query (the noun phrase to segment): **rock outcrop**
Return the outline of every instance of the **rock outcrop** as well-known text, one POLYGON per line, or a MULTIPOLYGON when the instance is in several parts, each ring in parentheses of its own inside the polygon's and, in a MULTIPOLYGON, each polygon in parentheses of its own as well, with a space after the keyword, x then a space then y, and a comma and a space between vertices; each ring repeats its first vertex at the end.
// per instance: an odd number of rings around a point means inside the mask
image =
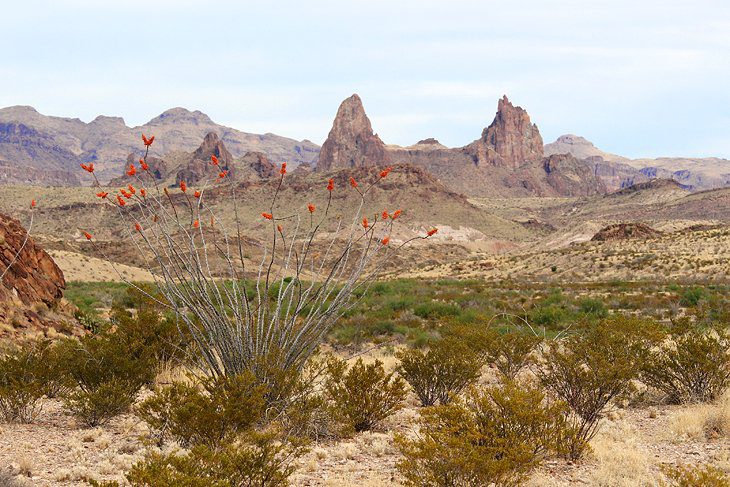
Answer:
POLYGON ((661 232, 641 223, 620 223, 605 227, 598 232, 592 237, 591 241, 612 241, 632 239, 643 239, 661 235, 661 232))
POLYGON ((133 164, 138 170, 136 177, 142 178, 144 180, 152 180, 160 182, 164 181, 169 175, 168 163, 163 159, 152 156, 147 157, 146 162, 149 168, 146 174, 140 170, 139 159, 133 154, 129 154, 127 158, 125 167, 122 175, 110 181, 110 186, 126 185, 134 181, 134 177, 130 177, 127 173, 129 166, 133 164))
POLYGON ((240 168, 247 168, 257 177, 261 179, 267 179, 273 177, 277 174, 277 167, 270 161, 266 155, 260 152, 249 152, 240 159, 239 164, 240 168))
POLYGON ((345 168, 353 168, 373 166, 385 166, 391 163, 390 157, 386 151, 384 142, 373 131, 370 121, 365 112, 361 99, 356 93, 341 103, 327 139, 321 148, 317 165, 317 170, 321 172, 345 168))
POLYGON ((179 170, 176 176, 176 185, 183 181, 189 184, 195 184, 206 179, 213 179, 222 171, 228 171, 228 177, 235 177, 235 170, 233 166, 233 156, 227 149, 224 143, 215 132, 210 132, 205 137, 202 143, 192 155, 190 160, 185 167, 179 170), (217 167, 211 163, 211 156, 217 156, 219 163, 217 167))
POLYGON ((527 162, 543 158, 543 140, 536 125, 532 123, 527 112, 520 107, 515 107, 505 95, 498 103, 498 110, 492 123, 482 131, 482 137, 465 148, 477 165, 487 164, 514 169, 527 162))
POLYGON ((23 248, 27 232, 20 222, 8 216, 0 214, 0 275, 7 270, 0 286, 0 301, 9 301, 17 299, 24 305, 28 305, 38 302, 50 305, 61 298, 65 283, 63 273, 50 256, 43 250, 30 237, 23 248), (18 258, 12 263, 14 256, 22 248, 18 258))

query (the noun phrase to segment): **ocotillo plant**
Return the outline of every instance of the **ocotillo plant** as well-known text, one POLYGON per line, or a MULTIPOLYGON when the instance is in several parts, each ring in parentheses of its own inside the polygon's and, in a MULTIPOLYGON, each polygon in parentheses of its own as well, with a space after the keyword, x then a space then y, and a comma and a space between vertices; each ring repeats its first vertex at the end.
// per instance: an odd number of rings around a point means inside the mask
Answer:
MULTIPOLYGON (((259 215, 269 227, 267 239, 260 245, 261 259, 253 274, 247 267, 244 241, 235 184, 223 184, 229 177, 228 171, 221 169, 215 155, 209 160, 216 174, 195 189, 182 180, 178 193, 161 186, 149 173, 147 159, 154 137, 142 136, 146 149, 138 165, 130 164, 127 173, 134 183, 112 195, 105 191, 94 174, 93 162, 81 167, 93 175, 99 198, 115 208, 126 226, 128 237, 140 252, 152 257, 154 278, 165 305, 174 311, 189 332, 196 346, 194 356, 201 368, 216 377, 252 370, 264 381, 269 370, 298 370, 316 350, 338 319, 350 308, 373 281, 388 260, 398 249, 415 239, 432 237, 436 229, 402 242, 399 246, 390 245, 390 235, 401 214, 400 210, 390 213, 385 211, 370 220, 364 214, 366 198, 371 188, 390 173, 391 168, 384 168, 373 181, 361 184, 351 177, 349 188, 336 189, 356 192, 360 200, 353 214, 344 218, 333 207, 334 178, 322 184, 322 191, 327 193, 327 204, 322 211, 310 203, 292 214, 279 214, 278 203, 287 172, 286 163, 282 164, 275 180, 271 202, 259 215), (213 204, 207 204, 206 197, 212 190, 233 202, 233 224, 229 229, 217 215, 213 204)), ((85 231, 86 238, 94 243, 92 235, 85 231)))

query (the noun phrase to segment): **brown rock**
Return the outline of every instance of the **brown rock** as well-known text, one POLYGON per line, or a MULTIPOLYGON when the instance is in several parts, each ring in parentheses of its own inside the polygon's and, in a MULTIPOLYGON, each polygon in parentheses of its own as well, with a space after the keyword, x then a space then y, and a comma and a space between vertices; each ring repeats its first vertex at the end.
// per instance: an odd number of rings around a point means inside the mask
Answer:
POLYGON ((110 181, 110 186, 124 186, 134 181, 136 177, 144 180, 148 178, 158 181, 162 181, 167 178, 169 169, 166 161, 160 158, 152 156, 147 157, 146 162, 149 168, 147 172, 143 172, 140 168, 139 159, 134 153, 130 153, 127 158, 125 167, 122 175, 110 181), (137 169, 137 173, 135 177, 128 176, 127 172, 131 164, 134 164, 137 169))
POLYGON ((620 223, 605 227, 598 232, 592 237, 591 241, 609 241, 642 238, 648 238, 663 234, 661 232, 641 223, 620 223))
POLYGON ((532 123, 526 111, 520 107, 514 107, 505 95, 498 103, 498 110, 494 120, 491 125, 483 130, 481 138, 477 140, 465 148, 477 165, 488 164, 514 169, 526 162, 543 158, 543 140, 536 125, 532 123))
POLYGON ((257 176, 262 179, 267 179, 272 177, 277 173, 277 169, 276 165, 272 163, 264 153, 258 152, 248 152, 240 161, 240 166, 249 168, 257 176))
POLYGON ((0 302, 18 300, 25 305, 41 302, 49 306, 61 298, 65 283, 63 273, 50 256, 43 250, 30 237, 16 260, 12 263, 14 257, 23 244, 26 237, 26 231, 18 221, 8 216, 0 214, 0 275, 11 265, 0 284, 0 302))
POLYGON ((176 185, 183 181, 189 184, 195 184, 207 178, 215 178, 219 172, 225 170, 229 172, 229 177, 234 177, 233 156, 226 148, 224 143, 215 132, 210 132, 205 137, 201 145, 193 154, 191 159, 186 166, 179 171, 176 176, 176 185), (212 165, 211 158, 214 154, 219 160, 219 166, 212 165))
POLYGON ((316 169, 321 172, 344 168, 351 168, 373 166, 385 166, 391 163, 390 157, 386 151, 384 142, 373 132, 371 124, 364 110, 361 99, 356 93, 341 103, 327 139, 321 149, 316 169))

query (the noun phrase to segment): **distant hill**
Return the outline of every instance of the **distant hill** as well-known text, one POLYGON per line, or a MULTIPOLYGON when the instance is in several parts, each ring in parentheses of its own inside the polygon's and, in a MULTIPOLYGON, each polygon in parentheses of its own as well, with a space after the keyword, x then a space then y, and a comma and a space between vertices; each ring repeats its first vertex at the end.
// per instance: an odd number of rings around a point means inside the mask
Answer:
POLYGON ((104 182, 120 174, 130 153, 142 154, 141 134, 154 135, 155 141, 151 153, 159 157, 175 151, 191 152, 199 146, 201 140, 210 132, 216 133, 224 142, 235 158, 252 151, 263 152, 273 163, 288 162, 292 168, 301 163, 313 163, 318 157, 319 147, 312 142, 296 140, 272 134, 250 134, 217 124, 202 112, 178 108, 169 109, 140 127, 128 127, 121 117, 100 116, 88 123, 75 118, 46 116, 27 106, 15 106, 0 109, 0 184, 71 185, 88 182, 77 166, 83 162, 94 162, 98 177, 104 182))
POLYGON ((691 191, 697 191, 720 188, 730 186, 730 160, 719 158, 691 158, 671 157, 631 159, 602 151, 585 138, 575 135, 570 134, 560 136, 556 141, 545 145, 545 154, 570 154, 577 158, 587 159, 594 158, 600 158, 611 163, 638 170, 645 178, 639 177, 635 182, 656 178, 673 179, 691 191))

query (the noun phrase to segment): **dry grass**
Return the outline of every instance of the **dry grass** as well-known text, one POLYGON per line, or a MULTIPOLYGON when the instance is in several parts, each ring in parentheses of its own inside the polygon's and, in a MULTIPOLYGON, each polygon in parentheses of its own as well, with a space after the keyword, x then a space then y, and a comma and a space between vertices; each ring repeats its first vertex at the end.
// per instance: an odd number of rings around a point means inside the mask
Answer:
POLYGON ((658 485, 651 468, 652 462, 647 452, 638 443, 636 432, 626 422, 620 421, 615 423, 608 423, 599 434, 591 443, 592 454, 597 464, 589 476, 589 485, 600 487, 648 487, 658 485))
POLYGON ((711 440, 723 437, 730 437, 730 390, 722 398, 712 404, 699 404, 690 406, 674 414, 670 419, 669 427, 670 441, 681 442, 688 440, 697 441, 711 440))

